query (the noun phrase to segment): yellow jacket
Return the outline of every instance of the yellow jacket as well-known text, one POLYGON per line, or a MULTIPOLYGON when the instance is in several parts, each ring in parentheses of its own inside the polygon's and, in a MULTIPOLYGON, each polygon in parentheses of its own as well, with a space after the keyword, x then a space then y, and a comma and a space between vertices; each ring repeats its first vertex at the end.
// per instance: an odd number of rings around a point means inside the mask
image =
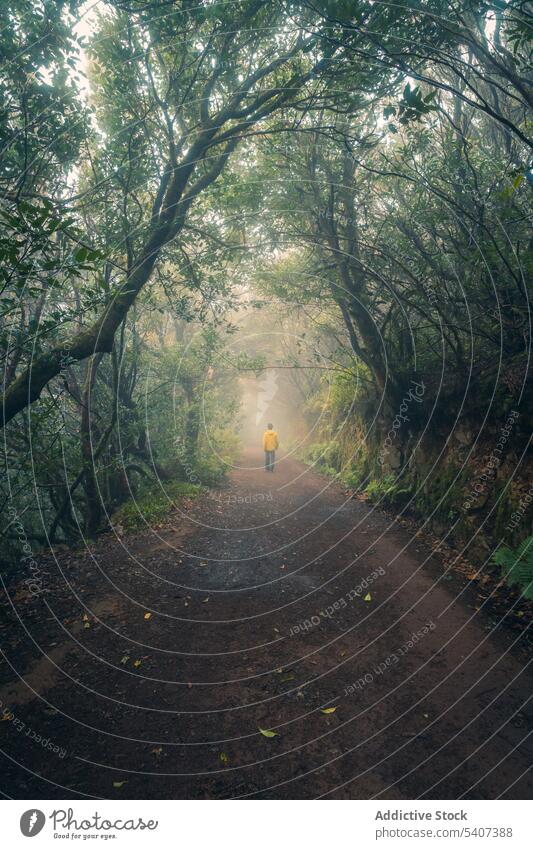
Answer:
POLYGON ((276 431, 268 429, 264 432, 263 439, 263 449, 266 451, 273 451, 277 449, 279 445, 278 435, 277 435, 276 431))

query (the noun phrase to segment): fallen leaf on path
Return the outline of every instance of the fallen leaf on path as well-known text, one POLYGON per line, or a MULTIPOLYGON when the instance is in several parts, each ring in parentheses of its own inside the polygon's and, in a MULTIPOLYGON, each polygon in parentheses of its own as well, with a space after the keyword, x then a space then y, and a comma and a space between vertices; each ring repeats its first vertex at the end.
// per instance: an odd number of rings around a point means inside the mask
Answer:
POLYGON ((152 614, 151 612, 147 612, 144 614, 144 618, 145 620, 149 620, 151 618, 152 614))
POLYGON ((133 662, 134 667, 139 668, 141 665, 142 661, 140 659, 138 659, 133 662))
POLYGON ((126 780, 122 781, 114 781, 113 784, 113 788, 119 789, 123 787, 123 786, 126 782, 126 780))
POLYGON ((157 756, 161 754, 162 752, 162 747, 160 746, 151 750, 151 753, 155 754, 157 756))
POLYGON ((370 593, 369 593, 364 597, 364 601, 366 602, 370 602, 372 599, 372 597, 370 593))
POLYGON ((130 660, 129 655, 125 654, 126 655, 123 655, 120 661, 121 664, 124 665, 130 660))
POLYGON ((270 730, 266 730, 259 728, 259 732, 265 737, 268 738, 272 738, 276 736, 278 736, 276 732, 270 730))
POLYGON ((227 764, 229 759, 228 758, 227 754, 225 752, 221 752, 219 756, 220 761, 225 765, 227 764))
POLYGON ((330 708, 325 708, 321 709, 321 713, 324 714, 331 714, 335 712, 337 708, 335 707, 328 707, 330 708))

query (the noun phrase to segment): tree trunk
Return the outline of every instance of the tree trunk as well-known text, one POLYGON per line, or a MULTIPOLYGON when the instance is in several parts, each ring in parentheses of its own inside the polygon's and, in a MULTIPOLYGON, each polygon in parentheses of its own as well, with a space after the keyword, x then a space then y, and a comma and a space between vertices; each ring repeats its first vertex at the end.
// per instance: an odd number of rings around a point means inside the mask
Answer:
POLYGON ((96 472, 95 459, 92 448, 91 429, 92 414, 91 416, 92 392, 95 383, 97 370, 103 356, 100 352, 89 360, 83 396, 83 402, 80 427, 80 440, 83 468, 84 472, 83 479, 83 485, 86 497, 87 511, 85 526, 85 530, 88 536, 93 536, 100 527, 102 512, 101 503, 96 472))

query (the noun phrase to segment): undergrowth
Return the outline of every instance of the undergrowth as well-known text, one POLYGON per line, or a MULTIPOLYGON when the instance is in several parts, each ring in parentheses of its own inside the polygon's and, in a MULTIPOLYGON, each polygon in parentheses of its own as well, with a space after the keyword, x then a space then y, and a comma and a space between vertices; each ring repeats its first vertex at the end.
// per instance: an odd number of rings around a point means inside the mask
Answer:
POLYGON ((533 535, 530 535, 520 543, 518 547, 514 549, 504 546, 500 546, 493 556, 493 562, 501 568, 502 578, 511 586, 518 586, 522 596, 533 601, 533 535))
POLYGON ((129 531, 139 529, 156 524, 168 516, 186 498, 196 498, 205 488, 197 484, 180 481, 172 481, 158 484, 153 484, 141 491, 138 496, 122 505, 113 515, 112 522, 115 527, 119 526, 125 531, 129 531))

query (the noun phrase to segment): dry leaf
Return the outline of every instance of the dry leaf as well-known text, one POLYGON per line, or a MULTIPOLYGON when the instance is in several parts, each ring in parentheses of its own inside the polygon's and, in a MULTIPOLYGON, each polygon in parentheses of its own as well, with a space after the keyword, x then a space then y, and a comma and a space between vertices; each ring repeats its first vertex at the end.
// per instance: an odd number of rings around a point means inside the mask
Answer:
POLYGON ((144 619, 147 620, 149 620, 151 618, 152 614, 150 612, 146 612, 144 615, 144 619))
POLYGON ((122 781, 114 781, 113 784, 113 788, 119 789, 123 787, 123 786, 126 782, 126 780, 122 781))
POLYGON ((139 668, 141 665, 142 661, 140 659, 138 659, 133 662, 134 667, 139 668))

